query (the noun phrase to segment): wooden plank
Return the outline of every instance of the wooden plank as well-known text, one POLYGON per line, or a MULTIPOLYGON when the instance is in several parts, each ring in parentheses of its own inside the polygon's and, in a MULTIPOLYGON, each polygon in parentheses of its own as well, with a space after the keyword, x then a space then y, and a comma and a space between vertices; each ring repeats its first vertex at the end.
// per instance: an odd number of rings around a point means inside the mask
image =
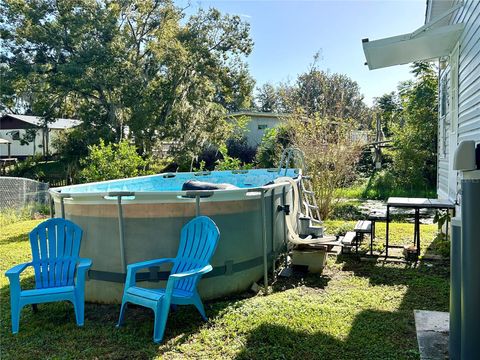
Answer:
POLYGON ((354 231, 358 233, 360 232, 363 233, 370 233, 371 231, 371 221, 365 220, 359 220, 355 226, 354 231))
POLYGON ((354 241, 356 237, 356 233, 354 232, 347 232, 342 241, 343 244, 346 245, 351 245, 353 241, 354 241))

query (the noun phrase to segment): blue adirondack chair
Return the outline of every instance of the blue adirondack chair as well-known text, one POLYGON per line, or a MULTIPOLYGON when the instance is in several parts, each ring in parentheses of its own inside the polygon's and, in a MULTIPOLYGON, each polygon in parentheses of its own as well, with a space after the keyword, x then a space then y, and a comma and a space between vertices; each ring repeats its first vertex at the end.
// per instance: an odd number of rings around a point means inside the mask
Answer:
POLYGON ((155 315, 153 340, 158 343, 162 341, 169 311, 171 305, 186 305, 191 304, 195 305, 204 320, 207 320, 204 308, 196 287, 202 275, 212 270, 209 261, 216 248, 220 234, 218 228, 212 220, 205 216, 200 216, 191 220, 182 228, 178 252, 176 258, 165 258, 141 262, 128 265, 127 270, 127 275, 119 318, 117 327, 123 324, 127 303, 136 304, 153 309, 155 315), (136 273, 141 269, 158 266, 165 263, 174 263, 165 288, 153 289, 136 286, 136 273))
POLYGON ((74 306, 77 325, 82 326, 84 322, 84 292, 86 271, 92 266, 92 260, 79 258, 79 253, 82 234, 82 229, 71 221, 59 218, 53 218, 45 221, 32 230, 29 236, 31 245, 33 261, 17 265, 5 272, 10 282, 12 333, 18 334, 21 309, 26 305, 32 304, 36 310, 36 304, 50 302, 62 301, 66 300, 72 302, 74 306), (20 275, 28 266, 33 266, 35 277, 35 289, 21 290, 20 275))

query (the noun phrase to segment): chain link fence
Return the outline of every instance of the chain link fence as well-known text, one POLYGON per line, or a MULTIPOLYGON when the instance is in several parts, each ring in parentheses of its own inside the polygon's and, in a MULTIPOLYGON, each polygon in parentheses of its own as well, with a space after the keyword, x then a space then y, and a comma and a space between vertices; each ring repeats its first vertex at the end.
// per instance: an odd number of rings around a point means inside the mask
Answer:
POLYGON ((13 210, 14 211, 24 211, 24 209, 31 209, 32 211, 41 211, 49 207, 49 196, 48 192, 49 184, 25 178, 11 177, 0 177, 0 212, 13 210))

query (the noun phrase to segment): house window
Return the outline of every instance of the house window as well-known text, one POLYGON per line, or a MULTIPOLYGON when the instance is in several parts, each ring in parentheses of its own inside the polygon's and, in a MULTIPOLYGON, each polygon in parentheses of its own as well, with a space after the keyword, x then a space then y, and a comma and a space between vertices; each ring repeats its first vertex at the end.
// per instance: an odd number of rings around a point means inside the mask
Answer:
POLYGON ((439 88, 440 92, 439 97, 439 155, 441 158, 445 158, 447 153, 447 140, 448 129, 450 126, 449 118, 448 114, 450 110, 449 83, 449 71, 444 71, 440 78, 440 84, 439 88))
POLYGON ((444 73, 441 79, 440 84, 440 110, 439 108, 440 116, 442 117, 446 116, 449 109, 448 82, 448 78, 446 73, 444 73))
POLYGON ((258 124, 258 130, 264 130, 268 128, 268 125, 266 124, 258 124))

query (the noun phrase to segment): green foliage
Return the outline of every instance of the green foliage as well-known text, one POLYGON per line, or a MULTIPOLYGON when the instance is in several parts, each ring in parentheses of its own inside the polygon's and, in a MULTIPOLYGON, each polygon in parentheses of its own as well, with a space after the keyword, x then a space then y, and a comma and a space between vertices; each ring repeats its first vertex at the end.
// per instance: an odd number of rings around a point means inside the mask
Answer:
POLYGON ((311 177, 312 185, 317 201, 321 218, 325 219, 330 216, 335 205, 339 200, 337 196, 337 189, 352 184, 356 177, 355 168, 361 153, 362 145, 359 141, 353 140, 351 134, 355 128, 352 121, 345 119, 337 119, 333 121, 327 118, 317 117, 312 120, 304 122, 303 126, 296 126, 294 133, 294 145, 302 150, 308 167, 308 173, 311 177))
POLYGON ((225 140, 226 125, 224 113, 250 106, 253 83, 244 61, 251 51, 253 43, 249 35, 249 25, 236 15, 222 15, 217 9, 201 10, 189 17, 170 0, 91 1, 87 0, 65 1, 27 1, 7 0, 0 3, 0 29, 4 42, 1 50, 2 64, 0 68, 2 79, 1 103, 6 111, 18 112, 27 109, 49 122, 56 117, 80 118, 85 125, 79 129, 83 136, 72 133, 68 142, 80 147, 79 154, 85 154, 88 145, 98 143, 98 138, 103 138, 106 142, 122 140, 127 126, 131 137, 141 154, 150 154, 153 147, 161 140, 178 140, 176 152, 191 160, 206 143, 218 144, 225 140), (90 141, 90 129, 99 134, 90 141))
POLYGON ((451 245, 450 241, 444 233, 440 232, 438 232, 432 243, 431 248, 432 246, 432 251, 440 255, 445 258, 449 258, 450 256, 450 251, 451 245))
POLYGON ((392 128, 395 123, 399 121, 399 113, 401 110, 400 101, 397 94, 394 92, 385 94, 379 98, 375 98, 375 103, 374 105, 378 112, 379 117, 380 115, 381 127, 383 133, 388 139, 392 134, 392 128))
POLYGON ((384 169, 373 174, 366 184, 362 198, 386 199, 390 196, 431 197, 436 197, 437 140, 438 104, 437 94, 438 82, 434 66, 428 63, 415 63, 412 67, 412 72, 415 76, 414 80, 401 83, 397 93, 393 92, 376 99, 375 106, 377 113, 381 120, 383 132, 394 142, 391 149, 383 149, 382 154, 384 169))
POLYGON ((118 143, 105 144, 101 139, 99 145, 93 145, 89 147, 89 154, 81 163, 84 167, 81 172, 81 177, 87 182, 92 182, 116 179, 134 177, 150 173, 145 170, 148 163, 141 156, 137 154, 135 146, 129 144, 127 140, 123 140, 118 143))
POLYGON ((336 236, 345 236, 347 232, 352 231, 354 228, 354 224, 352 223, 342 221, 338 221, 334 222, 329 221, 328 224, 328 234, 332 234, 336 236))
POLYGON ((378 199, 385 200, 389 197, 393 196, 414 197, 423 197, 432 198, 436 197, 436 189, 431 187, 425 187, 415 186, 412 184, 404 184, 400 185, 395 175, 391 169, 387 168, 376 172, 370 177, 366 179, 359 179, 354 185, 347 188, 343 188, 336 190, 339 197, 360 199, 378 199))
POLYGON ((232 157, 228 155, 228 151, 226 145, 222 145, 219 149, 220 153, 221 153, 223 158, 218 160, 217 160, 215 168, 215 170, 229 170, 248 169, 252 168, 252 164, 243 164, 240 159, 232 157))
POLYGON ((261 143, 257 149, 255 161, 259 168, 271 168, 278 167, 283 150, 293 144, 293 129, 291 124, 287 124, 266 130, 264 134, 261 143))
POLYGON ((59 133, 58 136, 54 139, 53 144, 58 151, 58 155, 65 166, 66 177, 68 177, 72 183, 78 182, 79 178, 79 172, 81 168, 80 160, 86 158, 89 153, 89 146, 91 146, 99 143, 101 139, 107 142, 113 141, 114 139, 109 132, 104 129, 92 128, 84 124, 79 127, 63 132, 59 133))
POLYGON ((42 156, 38 154, 27 158, 23 161, 17 162, 14 167, 10 169, 8 175, 16 177, 24 177, 33 179, 38 180, 44 177, 45 173, 43 168, 38 166, 38 165, 42 163, 42 156))
POLYGON ((348 202, 338 202, 333 208, 331 219, 354 220, 359 220, 365 217, 359 209, 358 203, 348 202))
POLYGON ((439 230, 441 230, 445 224, 446 223, 451 221, 451 216, 449 211, 443 211, 437 210, 435 213, 434 217, 433 222, 437 224, 439 230))
POLYGON ((436 186, 436 162, 437 140, 438 104, 437 94, 438 82, 433 66, 427 64, 415 63, 412 70, 415 75, 415 81, 403 84, 400 90, 400 94, 402 110, 400 114, 403 123, 394 124, 393 129, 394 150, 393 155, 393 171, 396 177, 397 184, 401 187, 408 186, 418 188, 436 186))
POLYGON ((280 96, 279 92, 274 85, 268 83, 257 89, 256 102, 257 100, 257 109, 263 112, 270 112, 279 111, 282 105, 281 104, 282 100, 280 96))
POLYGON ((18 222, 24 221, 41 218, 50 213, 49 206, 38 203, 33 203, 19 208, 13 208, 2 210, 0 212, 0 227, 12 224, 18 222))
POLYGON ((302 112, 307 118, 312 117, 349 119, 355 123, 357 128, 370 129, 372 120, 372 113, 363 101, 364 98, 357 83, 346 75, 322 70, 319 66, 320 56, 317 52, 314 56, 314 60, 307 70, 299 75, 293 84, 282 84, 276 87, 268 83, 257 91, 257 107, 262 111, 271 112, 269 111, 296 113, 302 112))

